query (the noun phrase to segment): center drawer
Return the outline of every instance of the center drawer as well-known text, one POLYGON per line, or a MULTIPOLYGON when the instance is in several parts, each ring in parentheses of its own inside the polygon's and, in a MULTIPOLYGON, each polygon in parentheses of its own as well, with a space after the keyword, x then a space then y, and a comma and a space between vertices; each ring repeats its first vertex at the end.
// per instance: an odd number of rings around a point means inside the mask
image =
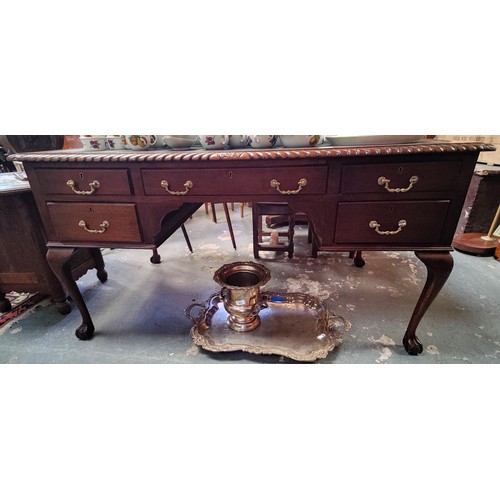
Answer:
POLYGON ((449 200, 438 200, 439 201, 401 202, 342 202, 338 204, 337 221, 335 236, 335 243, 352 243, 405 244, 411 243, 428 244, 441 244, 441 235, 448 212, 449 200))
POLYGON ((37 179, 44 194, 57 194, 98 197, 101 195, 124 195, 132 193, 127 169, 62 169, 38 168, 36 171, 37 179))
POLYGON ((182 196, 215 195, 222 193, 229 195, 275 194, 279 192, 292 191, 288 194, 320 194, 326 192, 327 184, 327 166, 292 167, 265 168, 225 169, 206 168, 194 169, 142 169, 142 176, 145 193, 151 195, 182 196))
POLYGON ((133 243, 142 242, 137 218, 135 203, 62 203, 48 202, 47 207, 56 233, 61 242, 129 242, 133 243))

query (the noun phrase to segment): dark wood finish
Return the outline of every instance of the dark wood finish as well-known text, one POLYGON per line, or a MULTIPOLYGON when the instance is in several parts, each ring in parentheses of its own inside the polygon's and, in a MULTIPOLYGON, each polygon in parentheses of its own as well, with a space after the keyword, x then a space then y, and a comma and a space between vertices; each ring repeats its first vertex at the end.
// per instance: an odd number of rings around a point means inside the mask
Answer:
POLYGON ((228 206, 226 202, 223 203, 223 208, 224 210, 230 236, 233 248, 236 250, 237 249, 232 223, 229 212, 228 206))
MULTIPOLYGON (((0 300, 4 311, 10 309, 10 304, 5 298, 5 293, 15 290, 21 292, 39 293, 50 296, 60 313, 65 314, 71 312, 71 307, 67 300, 66 292, 58 279, 49 266, 46 259, 46 242, 42 223, 32 194, 29 190, 24 192, 12 193, 0 193, 0 300)), ((98 261, 104 267, 100 250, 96 248, 91 255, 82 250, 76 251, 76 256, 80 259, 77 267, 72 268, 73 275, 76 279, 92 268, 99 266, 98 261)))
POLYGON ((87 169, 83 168, 79 170, 71 169, 46 169, 38 173, 38 180, 43 191, 48 194, 75 195, 74 191, 67 184, 68 181, 73 181, 75 190, 84 192, 91 191, 90 184, 95 181, 99 181, 99 187, 94 190, 92 197, 97 197, 111 195, 126 195, 131 193, 131 187, 127 169, 118 169, 114 170, 104 169, 87 169))
POLYGON ((52 224, 56 228, 59 241, 66 243, 71 242, 92 241, 104 246, 113 245, 117 242, 126 242, 137 243, 142 241, 137 218, 135 203, 56 203, 48 202, 47 208, 50 215, 52 224), (103 226, 104 222, 109 222, 108 228, 103 226), (80 221, 85 222, 85 227, 80 226, 80 221), (98 233, 92 233, 88 231, 103 231, 98 233))
POLYGON ((412 355, 420 354, 423 350, 423 347, 416 335, 416 329, 423 316, 447 280, 453 268, 453 258, 449 252, 415 252, 415 255, 423 262, 427 269, 427 279, 409 323, 403 340, 403 344, 407 352, 412 355))
MULTIPOLYGON (((114 224, 122 222, 127 226, 122 237, 115 239, 115 248, 155 248, 173 233, 203 203, 251 202, 288 203, 292 213, 305 213, 310 223, 317 251, 352 251, 355 257, 362 250, 413 250, 428 268, 428 278, 409 323, 404 339, 404 346, 411 355, 421 352, 422 347, 416 336, 416 329, 422 317, 445 282, 452 268, 451 243, 479 152, 495 150, 494 146, 486 144, 429 142, 416 144, 341 148, 330 147, 287 149, 217 151, 157 151, 135 152, 127 151, 30 153, 11 155, 10 159, 24 162, 49 239, 48 258, 51 266, 72 295, 82 315, 83 323, 76 333, 79 338, 90 338, 95 328, 68 267, 74 247, 97 247, 103 241, 93 235, 86 235, 79 241, 72 241, 74 228, 66 229, 67 223, 77 221, 80 208, 89 212, 105 206, 108 211, 117 203, 135 207, 137 218, 114 219, 114 224), (132 194, 88 196, 84 203, 79 195, 51 194, 44 188, 43 173, 46 169, 83 171, 103 170, 128 170, 132 194), (379 235, 367 227, 373 215, 381 231, 395 230, 399 221, 405 218, 408 231, 392 235, 379 235), (74 219, 60 215, 53 218, 54 206, 64 203, 68 208, 73 204, 74 219), (409 189, 408 176, 418 175, 420 180, 409 189), (168 193, 161 185, 162 180, 168 181, 170 190, 178 194, 168 193), (383 176, 390 180, 387 190, 378 180, 383 176), (271 183, 274 178, 280 183, 281 194, 271 183), (300 186, 300 179, 306 179, 307 183, 300 186), (186 189, 188 179, 193 185, 186 189)), ((104 212, 99 212, 100 217, 90 221, 94 229, 102 222, 104 212)))
POLYGON ((384 194, 388 192, 384 186, 378 183, 379 177, 384 177, 391 181, 387 184, 389 189, 407 189, 410 185, 410 179, 415 176, 419 178, 409 190, 414 192, 447 191, 453 187, 458 178, 460 163, 456 161, 450 161, 446 163, 409 163, 380 164, 377 169, 373 169, 373 164, 366 162, 356 165, 350 165, 342 170, 341 193, 375 193, 384 194), (436 175, 437 170, 440 175, 436 175))
MULTIPOLYGON (((171 194, 161 185, 161 181, 168 181, 170 191, 182 192, 186 189, 185 183, 190 180, 193 185, 188 192, 189 196, 204 195, 218 195, 226 190, 230 190, 233 195, 275 194, 277 190, 270 185, 271 180, 276 179, 281 185, 282 190, 295 190, 299 181, 303 176, 304 168, 294 166, 291 162, 285 167, 278 167, 271 171, 258 168, 235 169, 231 168, 209 168, 197 169, 189 168, 181 170, 177 169, 142 169, 145 194, 149 195, 170 196, 180 196, 171 194)), ((320 194, 326 191, 327 166, 307 166, 307 184, 303 189, 303 194, 320 194)))
POLYGON ((47 260, 52 270, 59 280, 69 293, 82 316, 82 325, 77 329, 75 333, 78 338, 82 340, 89 340, 93 335, 95 328, 83 298, 79 290, 72 272, 72 260, 77 250, 70 248, 50 248, 47 252, 47 260))
POLYGON ((337 220, 335 241, 339 243, 366 243, 391 244, 395 243, 404 244, 422 243, 437 244, 441 243, 441 237, 449 205, 449 200, 438 200, 440 201, 384 202, 352 202, 346 203, 342 202, 338 204, 337 220), (374 220, 380 225, 379 232, 387 231, 398 232, 395 234, 380 234, 369 224, 374 220), (407 223, 400 229, 398 224, 402 220, 407 223))
POLYGON ((499 240, 498 238, 484 239, 487 235, 483 233, 467 233, 456 235, 452 244, 455 249, 468 254, 480 256, 490 256, 494 255, 499 240))

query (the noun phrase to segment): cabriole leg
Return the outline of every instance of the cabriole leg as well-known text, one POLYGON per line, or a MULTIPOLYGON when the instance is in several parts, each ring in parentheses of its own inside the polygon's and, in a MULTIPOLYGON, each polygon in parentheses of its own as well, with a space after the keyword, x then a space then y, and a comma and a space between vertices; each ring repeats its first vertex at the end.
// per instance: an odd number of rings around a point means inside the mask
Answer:
POLYGON ((75 250, 74 248, 50 248, 47 252, 47 260, 52 270, 73 300, 79 311, 82 317, 82 323, 74 333, 81 340, 90 340, 93 336, 95 329, 91 319, 90 315, 83 298, 73 277, 71 266, 71 259, 75 250))
POLYGON ((414 355, 422 353, 423 347, 416 335, 416 329, 423 316, 446 282, 453 268, 453 259, 450 252, 436 252, 418 251, 414 254, 423 262, 427 270, 427 279, 409 323, 403 341, 404 347, 409 354, 414 355))

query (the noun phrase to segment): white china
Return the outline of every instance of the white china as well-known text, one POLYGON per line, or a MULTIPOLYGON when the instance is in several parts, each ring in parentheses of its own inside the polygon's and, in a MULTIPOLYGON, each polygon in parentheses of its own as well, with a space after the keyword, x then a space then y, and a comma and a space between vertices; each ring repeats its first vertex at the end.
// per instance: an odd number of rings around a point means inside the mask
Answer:
POLYGON ((199 138, 201 144, 203 148, 208 149, 226 149, 229 145, 229 135, 200 135, 199 138))
POLYGON ((155 145, 157 136, 155 135, 122 135, 121 138, 122 144, 124 144, 125 148, 131 150, 146 150, 155 145))
POLYGON ((84 150, 91 151, 102 150, 106 149, 106 135, 82 135, 78 137, 82 143, 84 150))
POLYGON ((248 146, 248 135, 230 135, 229 138, 229 144, 231 148, 243 148, 248 146))
POLYGON ((276 144, 278 137, 277 135, 249 135, 249 145, 253 148, 272 148, 276 144))
POLYGON ((152 146, 152 148, 157 149, 163 149, 167 147, 164 141, 164 135, 157 134, 156 137, 156 141, 152 146))
POLYGON ((121 150, 125 149, 125 147, 121 140, 121 139, 120 135, 107 135, 105 138, 106 148, 108 149, 117 150, 121 150))
POLYGON ((323 142, 323 137, 319 135, 280 135, 281 142, 284 147, 313 147, 318 145, 323 142))
POLYGON ((166 135, 161 137, 164 141, 165 145, 173 149, 188 149, 195 145, 199 137, 195 135, 166 135))

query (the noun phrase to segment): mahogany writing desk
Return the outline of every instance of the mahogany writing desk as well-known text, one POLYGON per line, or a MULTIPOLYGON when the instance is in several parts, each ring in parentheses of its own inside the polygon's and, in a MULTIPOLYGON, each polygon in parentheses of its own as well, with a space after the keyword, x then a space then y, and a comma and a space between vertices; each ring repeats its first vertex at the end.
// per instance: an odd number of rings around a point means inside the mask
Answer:
POLYGON ((72 257, 77 247, 154 248, 160 245, 204 202, 254 201, 288 202, 294 212, 304 212, 309 218, 319 250, 342 251, 366 250, 371 251, 394 250, 413 251, 427 268, 428 276, 405 333, 403 343, 409 354, 420 354, 423 348, 416 335, 416 329, 422 317, 446 281, 453 267, 451 243, 479 153, 496 149, 490 144, 423 142, 414 144, 361 147, 325 147, 289 149, 195 150, 184 151, 156 150, 142 152, 122 151, 83 152, 70 150, 16 154, 8 159, 23 162, 41 215, 48 240, 47 261, 77 305, 83 320, 75 335, 82 340, 90 339, 95 331, 92 319, 70 271, 72 257))

